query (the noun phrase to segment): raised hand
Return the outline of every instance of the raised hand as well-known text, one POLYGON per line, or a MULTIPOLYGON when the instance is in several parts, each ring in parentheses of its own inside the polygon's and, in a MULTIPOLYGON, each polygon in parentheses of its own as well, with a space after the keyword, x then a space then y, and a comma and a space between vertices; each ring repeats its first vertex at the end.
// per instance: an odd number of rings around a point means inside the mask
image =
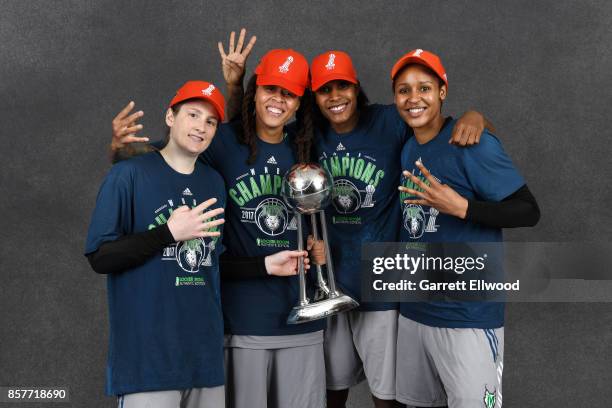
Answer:
POLYGON ((224 212, 224 208, 218 208, 205 212, 203 211, 217 202, 217 198, 212 198, 191 209, 186 206, 182 206, 173 211, 167 223, 169 229, 173 237, 177 242, 182 241, 186 241, 197 238, 221 236, 219 231, 209 231, 213 228, 226 222, 223 218, 212 220, 211 219, 224 212))
POLYGON ((112 121, 113 134, 111 144, 111 150, 114 152, 119 149, 123 148, 127 144, 138 142, 148 142, 150 138, 137 136, 136 133, 142 130, 143 126, 136 122, 144 115, 143 111, 132 112, 136 104, 132 101, 126 105, 112 121))
POLYGON ((284 250, 265 257, 265 264, 266 270, 269 275, 280 276, 292 276, 297 274, 298 259, 302 256, 304 263, 305 270, 310 268, 308 256, 308 251, 296 251, 284 250))
POLYGON ((419 199, 410 199, 404 200, 404 203, 430 206, 441 212, 463 219, 467 216, 468 201, 449 186, 445 184, 440 183, 436 178, 432 176, 428 169, 423 165, 421 161, 417 161, 416 165, 429 183, 428 185, 413 174, 405 170, 402 174, 409 179, 420 188, 420 191, 402 186, 398 187, 400 191, 419 197, 419 199))
POLYGON ((243 47, 246 34, 246 30, 243 27, 240 32, 237 44, 235 46, 235 31, 231 32, 228 45, 228 52, 225 53, 222 42, 218 42, 218 47, 221 58, 222 68, 224 78, 227 85, 232 86, 241 85, 246 68, 246 61, 251 52, 256 40, 256 36, 252 36, 244 49, 243 47))

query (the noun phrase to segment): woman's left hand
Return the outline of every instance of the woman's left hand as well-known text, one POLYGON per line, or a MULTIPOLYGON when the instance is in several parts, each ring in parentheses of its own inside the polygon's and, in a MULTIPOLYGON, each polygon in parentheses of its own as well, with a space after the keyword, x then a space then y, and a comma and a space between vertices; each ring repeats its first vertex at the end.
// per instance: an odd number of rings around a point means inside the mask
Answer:
POLYGON ((461 219, 465 219, 467 213, 468 201, 449 186, 441 183, 428 171, 420 161, 416 161, 416 165, 429 183, 428 185, 408 171, 404 170, 403 174, 423 191, 419 191, 402 186, 398 187, 400 191, 407 193, 413 196, 419 197, 419 199, 410 199, 404 200, 404 203, 430 206, 443 213, 457 217, 461 219))

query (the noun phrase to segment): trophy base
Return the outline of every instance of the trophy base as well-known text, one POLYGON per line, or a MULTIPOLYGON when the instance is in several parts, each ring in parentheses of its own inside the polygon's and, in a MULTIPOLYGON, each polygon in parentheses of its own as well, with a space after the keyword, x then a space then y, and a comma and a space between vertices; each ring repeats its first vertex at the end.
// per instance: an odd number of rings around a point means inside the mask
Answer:
POLYGON ((294 307, 291 311, 287 320, 287 324, 297 324, 310 322, 330 316, 338 313, 347 311, 359 306, 358 302, 353 299, 349 296, 341 293, 338 293, 337 295, 321 301, 315 302, 300 306, 300 305, 294 307))

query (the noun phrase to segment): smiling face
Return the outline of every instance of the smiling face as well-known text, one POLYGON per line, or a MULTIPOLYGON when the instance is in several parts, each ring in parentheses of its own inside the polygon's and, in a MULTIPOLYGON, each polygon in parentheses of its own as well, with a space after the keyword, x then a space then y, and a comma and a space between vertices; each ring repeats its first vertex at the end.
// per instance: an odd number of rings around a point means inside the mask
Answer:
POLYGON ((440 80, 432 71, 421 65, 413 64, 407 66, 398 73, 394 81, 394 100, 399 113, 402 118, 410 127, 414 129, 416 134, 418 130, 437 126, 443 122, 443 118, 441 112, 442 101, 446 99, 446 85, 440 84, 440 80))
POLYGON ((257 124, 267 130, 276 130, 283 127, 291 118, 299 108, 300 104, 300 98, 296 95, 279 86, 271 85, 260 85, 256 87, 255 98, 255 108, 257 124))
POLYGON ((337 132, 341 133, 352 130, 355 126, 358 120, 357 105, 357 98, 359 94, 359 89, 358 85, 342 80, 334 80, 324 84, 315 92, 316 102, 323 116, 329 121, 331 125, 337 132))
POLYGON ((170 127, 169 141, 184 152, 191 156, 196 156, 203 152, 210 144, 214 136, 217 129, 219 118, 217 113, 212 104, 206 101, 194 99, 196 100, 189 100, 181 104, 176 112, 169 108, 166 113, 166 124, 170 127))

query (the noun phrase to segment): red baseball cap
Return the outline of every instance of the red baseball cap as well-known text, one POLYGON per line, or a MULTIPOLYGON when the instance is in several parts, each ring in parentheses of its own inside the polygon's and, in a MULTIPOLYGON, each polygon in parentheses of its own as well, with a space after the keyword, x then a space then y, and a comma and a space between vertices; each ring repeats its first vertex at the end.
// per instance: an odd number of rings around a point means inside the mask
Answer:
POLYGON ((309 76, 308 63, 305 57, 297 51, 290 49, 274 49, 265 54, 255 70, 257 76, 256 85, 274 85, 279 86, 299 96, 303 95, 305 90, 309 84, 309 76))
POLYGON ((224 115, 225 101, 223 95, 216 86, 211 83, 204 81, 187 81, 181 88, 177 90, 176 94, 170 103, 170 107, 171 107, 183 101, 190 99, 201 99, 210 102, 215 109, 219 117, 220 121, 224 121, 224 115))
POLYGON ((391 72, 391 79, 394 80, 399 71, 405 66, 409 64, 419 64, 428 67, 438 75, 448 87, 447 75, 445 70, 439 57, 431 52, 421 49, 417 49, 409 52, 401 57, 394 65, 391 72))
POLYGON ((357 75, 350 57, 346 52, 334 50, 328 51, 314 58, 311 65, 311 89, 315 91, 328 82, 335 80, 344 80, 356 84, 358 84, 357 75))

